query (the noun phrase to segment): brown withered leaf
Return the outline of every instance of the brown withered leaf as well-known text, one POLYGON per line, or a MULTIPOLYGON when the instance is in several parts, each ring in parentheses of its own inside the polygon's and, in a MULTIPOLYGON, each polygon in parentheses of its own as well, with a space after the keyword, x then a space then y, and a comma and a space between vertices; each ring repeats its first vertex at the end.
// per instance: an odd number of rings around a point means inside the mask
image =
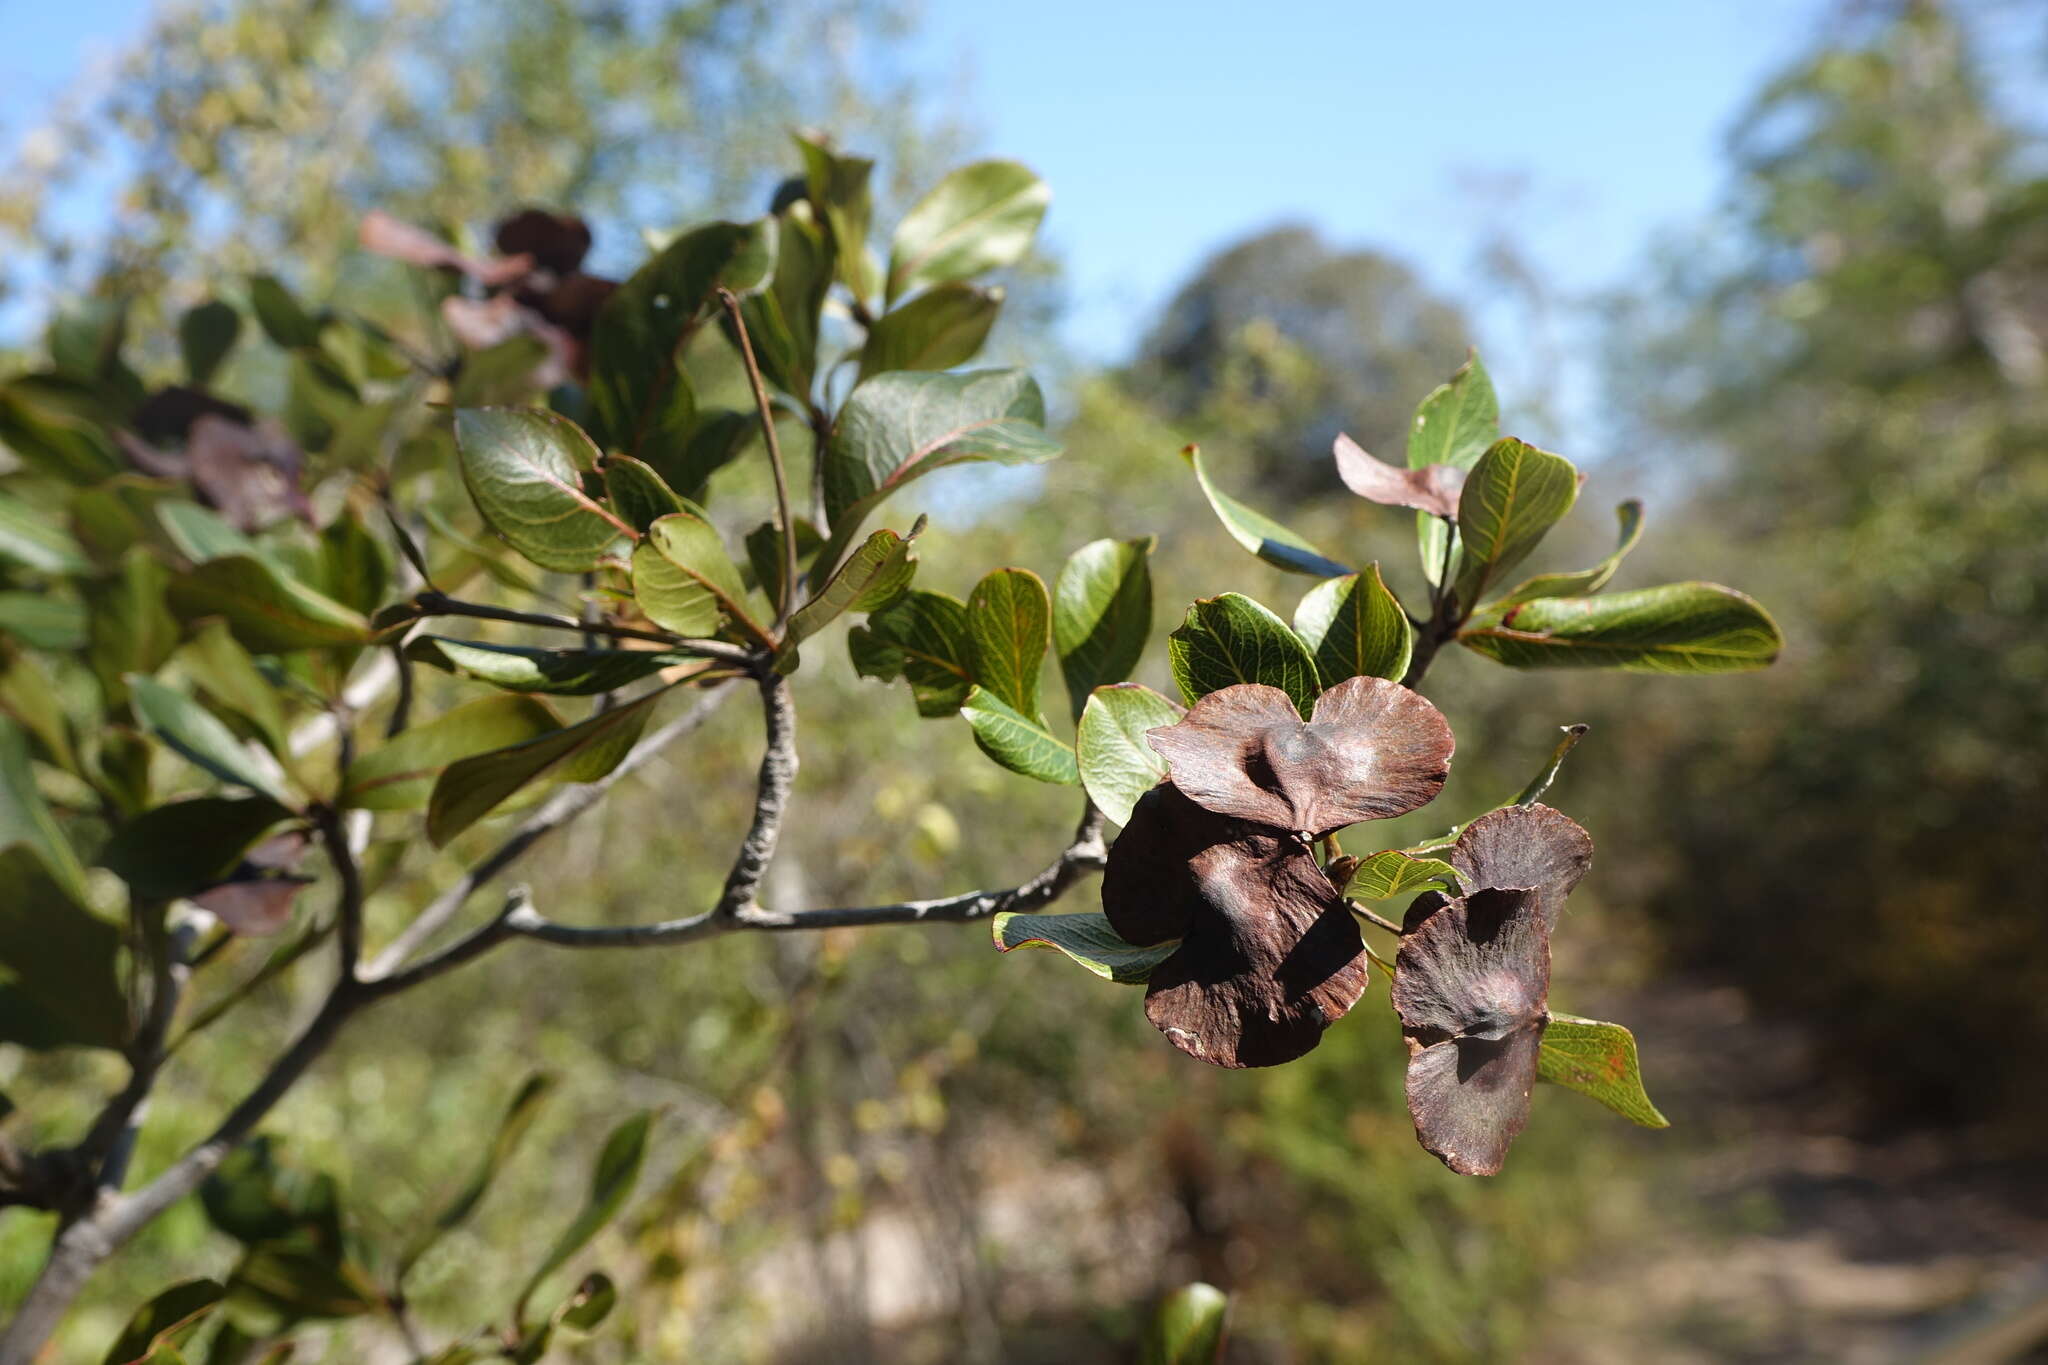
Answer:
POLYGON ((1352 493, 1378 504, 1408 507, 1441 517, 1456 518, 1466 471, 1450 464, 1432 464, 1419 469, 1398 468, 1369 454, 1347 435, 1340 434, 1333 445, 1339 476, 1352 493))
POLYGON ((1481 888, 1462 898, 1445 900, 1405 936, 1396 959, 1392 996, 1410 1053, 1406 1084, 1409 1107, 1421 1145, 1460 1174, 1492 1175, 1500 1171, 1509 1145, 1527 1124, 1546 1012, 1550 967, 1549 938, 1537 891, 1527 888, 1481 888))
POLYGON ((221 883, 192 896, 193 902, 212 913, 234 934, 246 936, 262 936, 276 933, 290 921, 295 897, 311 880, 293 877, 261 877, 221 883))
POLYGON ((225 520, 244 532, 253 532, 291 515, 310 521, 313 511, 300 485, 304 456, 285 431, 271 421, 251 426, 206 413, 192 422, 185 450, 193 483, 225 520))
POLYGON ((1553 931, 1568 896, 1590 869, 1594 843, 1583 827, 1549 806, 1535 804, 1525 807, 1506 807, 1475 819, 1460 836, 1447 859, 1457 870, 1465 888, 1524 887, 1538 891, 1545 929, 1553 931))
POLYGON ((1419 694, 1383 679, 1357 676, 1321 693, 1306 723, 1282 690, 1258 684, 1238 684, 1201 697, 1179 723, 1147 731, 1148 743, 1168 761, 1172 784, 1204 809, 1285 832, 1302 831, 1319 838, 1356 822, 1398 816, 1428 803, 1443 786, 1454 747, 1452 732, 1439 711, 1419 694))
POLYGON ((1152 971, 1146 998, 1147 1017, 1176 1047, 1201 1061, 1230 1068, 1269 1066, 1293 1060, 1317 1046, 1324 1029, 1348 1012, 1365 991, 1369 973, 1357 924, 1307 848, 1295 839, 1207 812, 1164 783, 1141 799, 1111 854, 1103 885, 1104 910, 1119 935, 1134 943, 1158 943, 1180 936, 1182 946, 1152 971))
POLYGON ((158 444, 187 439, 193 425, 200 417, 210 415, 246 426, 252 422, 252 414, 247 408, 189 387, 173 385, 154 392, 135 410, 132 419, 133 428, 146 440, 158 444))
POLYGON ((359 242, 367 251, 422 268, 453 270, 489 287, 504 284, 527 275, 534 269, 535 261, 530 256, 516 255, 481 261, 471 257, 429 231, 377 209, 365 215, 359 225, 359 242))
POLYGON ((526 255, 542 268, 563 276, 576 271, 592 245, 592 234, 584 220, 573 215, 553 213, 529 207, 504 219, 496 227, 495 240, 498 250, 507 255, 526 255))

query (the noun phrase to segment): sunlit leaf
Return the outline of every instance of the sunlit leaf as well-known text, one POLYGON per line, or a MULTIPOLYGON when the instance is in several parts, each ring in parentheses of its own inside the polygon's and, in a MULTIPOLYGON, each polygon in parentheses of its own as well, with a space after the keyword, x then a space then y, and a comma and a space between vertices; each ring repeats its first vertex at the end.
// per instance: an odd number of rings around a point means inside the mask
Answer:
POLYGON ((987 690, 977 686, 970 690, 959 709, 973 729, 978 746, 999 764, 1011 771, 1049 783, 1073 785, 1080 781, 1073 747, 1051 733, 1037 714, 1021 712, 987 690))
POLYGON ((1039 709, 1040 674, 1051 636, 1051 605, 1044 583, 1028 569, 1007 568, 990 572, 979 581, 967 600, 968 628, 975 647, 973 671, 976 680, 985 691, 1025 717, 1036 717, 1039 709))
POLYGON ((1611 580, 1622 560, 1639 542, 1642 526, 1642 504, 1634 499, 1619 504, 1616 510, 1619 531, 1616 549, 1591 569, 1574 572, 1537 575, 1524 582, 1502 598, 1487 604, 1480 609, 1482 615, 1496 615, 1519 603, 1535 599, 1580 596, 1597 592, 1611 580))
POLYGON ((188 696, 141 674, 130 674, 127 679, 132 706, 140 723, 150 734, 220 780, 245 787, 289 806, 292 801, 278 773, 261 761, 220 720, 188 696))
POLYGON ((1327 686, 1354 676, 1374 676, 1399 681, 1408 669, 1412 648, 1412 631, 1404 609, 1382 580, 1376 562, 1361 572, 1323 581, 1305 595, 1294 614, 1293 629, 1313 653, 1319 677, 1327 686))
POLYGON ((658 650, 557 650, 489 644, 434 636, 417 636, 405 647, 409 658, 444 671, 485 682, 509 691, 570 696, 594 695, 609 692, 673 666, 695 662, 694 656, 658 650))
POLYGON ((1142 1365, 1219 1365, 1226 1338, 1229 1298, 1219 1289, 1198 1281, 1175 1291, 1161 1304, 1145 1342, 1142 1365))
POLYGON ((1144 740, 1146 730, 1174 724, 1186 713, 1182 707, 1149 688, 1133 683, 1117 683, 1096 688, 1089 696, 1077 724, 1076 755, 1080 778, 1092 802, 1119 826, 1129 822, 1135 801, 1167 776, 1167 762, 1144 740))
POLYGON ((1103 539, 1084 546, 1067 559, 1055 584, 1052 601, 1053 637, 1074 715, 1078 718, 1095 688, 1127 679, 1141 659, 1152 625, 1152 592, 1148 562, 1156 540, 1150 536, 1122 541, 1103 539))
POLYGON ((597 468, 597 451, 581 429, 564 417, 541 409, 487 408, 458 410, 455 427, 463 479, 484 519, 517 551, 538 567, 563 572, 589 572, 615 541, 636 537, 631 527, 583 490, 582 475, 597 468))
POLYGON ((1044 948, 1058 951, 1101 978, 1123 984, 1143 984, 1157 965, 1180 947, 1178 940, 1142 947, 1130 944, 1116 934, 1103 913, 1031 914, 1005 912, 993 917, 992 932, 996 947, 1005 953, 1020 948, 1044 948))
POLYGON ((1669 1122, 1649 1099, 1643 1087, 1635 1041, 1630 1031, 1623 1026, 1552 1012, 1543 1035, 1539 1052, 1538 1071, 1540 1079, 1584 1094, 1638 1125, 1654 1128, 1669 1127, 1669 1122))
POLYGON ((1637 672, 1695 674, 1745 671, 1769 665, 1783 648, 1783 638, 1775 622, 1759 604, 1742 593, 1710 583, 1690 582, 1599 596, 1537 599, 1512 606, 1496 620, 1481 621, 1460 633, 1460 643, 1499 662, 1518 668, 1598 667, 1637 672))
POLYGON ((1210 478, 1198 445, 1185 446, 1181 454, 1188 461, 1209 504, 1232 538, 1258 558, 1288 571, 1324 578, 1346 575, 1351 569, 1329 558, 1302 536, 1224 493, 1210 478))
POLYGON ((887 290, 888 302, 928 285, 968 279, 985 271, 1014 264, 1028 252, 1051 197, 1049 188, 1029 168, 1012 161, 988 160, 967 165, 950 173, 907 212, 892 238, 887 290))
POLYGON ((1185 622, 1169 635, 1169 662, 1184 699, 1190 704, 1213 691, 1241 683, 1259 683, 1283 689, 1306 716, 1321 689, 1316 666, 1308 647, 1288 626, 1264 606, 1241 594, 1227 593, 1214 598, 1198 599, 1189 609, 1185 622))
POLYGON ((859 380, 888 371, 941 371, 967 363, 980 351, 1001 308, 1004 290, 954 282, 941 284, 900 305, 877 319, 860 354, 859 380))

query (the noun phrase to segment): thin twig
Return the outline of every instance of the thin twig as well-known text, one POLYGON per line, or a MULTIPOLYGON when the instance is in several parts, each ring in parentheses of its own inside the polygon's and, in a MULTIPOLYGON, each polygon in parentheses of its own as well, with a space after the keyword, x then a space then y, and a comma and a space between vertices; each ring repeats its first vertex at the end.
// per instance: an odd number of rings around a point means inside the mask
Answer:
POLYGON ((1101 814, 1090 807, 1070 844, 1043 871, 1011 888, 972 891, 944 898, 864 906, 777 912, 756 907, 734 916, 721 916, 714 910, 648 925, 577 927, 549 921, 527 906, 507 915, 506 932, 566 947, 589 948, 671 946, 734 930, 780 932, 897 924, 970 922, 1008 911, 1034 911, 1059 898, 1083 873, 1100 869, 1106 860, 1101 814))
POLYGON ((1346 897, 1346 905, 1353 913, 1373 925, 1397 936, 1405 935, 1405 931, 1400 925, 1383 917, 1355 900, 1346 897))
POLYGON ((599 622, 584 622, 568 617, 522 612, 458 600, 437 592, 421 592, 413 601, 420 616, 456 616, 500 621, 579 633, 592 632, 610 637, 659 643, 680 651, 744 665, 751 664, 757 656, 742 647, 715 640, 680 638, 662 632, 599 622))
POLYGON ((566 787, 547 801, 498 847, 438 896, 371 962, 365 976, 370 982, 381 982, 453 919, 474 892, 494 879, 542 839, 598 802, 611 788, 640 769, 671 744, 700 727, 731 693, 722 681, 708 688, 695 706, 640 741, 614 769, 598 782, 566 787))
POLYGON ((315 812, 315 821, 339 882, 336 916, 340 976, 345 981, 354 981, 358 974, 363 940, 364 890, 360 872, 342 815, 331 807, 321 806, 315 812))
POLYGON ((797 553, 794 521, 792 517, 787 474, 774 421, 773 410, 736 295, 722 287, 716 293, 735 331, 744 364, 754 395, 773 474, 783 552, 783 574, 777 598, 776 626, 780 627, 789 618, 797 571, 797 553))

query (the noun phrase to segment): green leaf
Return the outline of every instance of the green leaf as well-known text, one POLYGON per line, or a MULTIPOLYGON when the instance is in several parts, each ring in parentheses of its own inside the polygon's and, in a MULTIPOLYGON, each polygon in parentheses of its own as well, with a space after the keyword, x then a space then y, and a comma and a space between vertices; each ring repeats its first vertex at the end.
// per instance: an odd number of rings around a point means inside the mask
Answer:
MULTIPOLYGON (((1430 393, 1418 407, 1410 432, 1407 455, 1411 470, 1441 463, 1469 470, 1499 437, 1499 406, 1491 379, 1475 351, 1451 379, 1430 393)), ((1456 535, 1440 518, 1424 513, 1417 516, 1419 553, 1428 582, 1438 583, 1446 555, 1446 537, 1456 535)))
POLYGON ((618 517, 640 534, 645 534, 653 522, 662 516, 680 512, 690 512, 702 518, 703 510, 678 496, 652 467, 629 456, 611 455, 604 460, 604 474, 607 497, 618 517))
POLYGON ((215 1280, 200 1278, 179 1283, 158 1293, 133 1315, 104 1358, 104 1365, 173 1365, 180 1359, 178 1351, 226 1296, 227 1288, 215 1280))
POLYGON ((965 279, 1019 261, 1029 250, 1050 199, 1050 190, 1029 168, 1011 161, 985 160, 952 171, 910 209, 896 229, 892 241, 887 292, 888 303, 924 286, 965 279))
POLYGON ((88 661, 101 684, 109 706, 117 706, 127 697, 123 677, 128 672, 154 672, 170 655, 178 643, 178 623, 166 606, 167 592, 194 577, 188 573, 173 581, 163 563, 142 546, 135 545, 122 554, 117 575, 92 586, 86 594, 89 617, 88 661))
POLYGON ((515 1095, 468 1181, 427 1227, 418 1234, 399 1257, 395 1278, 401 1284, 410 1269, 441 1237, 467 1220, 481 1201, 499 1171, 537 1117, 540 1104, 554 1087, 555 1079, 548 1073, 538 1071, 529 1076, 515 1095))
POLYGON ((91 485, 123 473, 126 463, 105 432, 86 418, 43 401, 18 381, 0 388, 0 447, 15 454, 27 468, 74 485, 91 485))
POLYGON ((609 1136, 595 1166, 586 1203, 573 1222, 562 1233, 520 1293, 514 1309, 514 1320, 524 1326, 526 1305, 542 1280, 585 1246, 620 1210, 636 1183, 644 1155, 652 1114, 644 1111, 624 1121, 609 1136))
POLYGON ((594 695, 609 692, 676 665, 692 662, 694 656, 669 651, 545 649, 497 645, 424 635, 409 642, 406 651, 409 658, 453 674, 485 682, 515 692, 570 696, 594 695))
POLYGON ((1464 630, 1458 638, 1466 646, 1501 663, 1517 668, 1602 667, 1634 672, 1698 674, 1744 671, 1766 666, 1776 658, 1784 642, 1778 626, 1760 605, 1742 593, 1711 583, 1689 582, 1594 597, 1545 598, 1514 605, 1496 620, 1484 620, 1464 630))
POLYGON ((1539 1050, 1538 1078, 1584 1094, 1633 1122, 1649 1128, 1666 1128, 1670 1123, 1651 1102, 1643 1088, 1635 1041, 1630 1031, 1621 1025, 1553 1013, 1547 1023, 1539 1050))
POLYGON ((1340 576, 1352 572, 1344 565, 1326 557, 1305 538, 1222 492, 1210 478, 1198 446, 1190 444, 1181 450, 1211 507, 1233 540, 1262 560, 1288 571, 1324 578, 1340 576))
POLYGON ((1143 984, 1153 969, 1181 946, 1178 940, 1142 948, 1120 939, 1103 913, 1035 914, 1004 912, 993 918, 992 933, 995 945, 1002 953, 1025 947, 1057 950, 1101 978, 1121 984, 1143 984))
POLYGON ((765 286, 773 272, 776 242, 770 219, 745 223, 715 222, 680 235, 611 294, 601 309, 592 334, 590 399, 610 447, 661 466, 660 452, 677 447, 694 424, 695 406, 679 367, 682 350, 699 327, 720 285, 744 295, 765 286))
POLYGON ((578 1332, 588 1332, 600 1324, 616 1305, 617 1291, 612 1279, 600 1272, 591 1272, 553 1312, 510 1352, 510 1359, 517 1365, 533 1365, 546 1357, 555 1332, 565 1327, 578 1332))
POLYGON ((99 862, 120 876, 138 899, 165 900, 190 895, 227 877, 251 846, 292 813, 270 796, 242 797, 206 796, 178 801, 149 810, 123 825, 101 852, 99 862))
POLYGON ((707 636, 717 631, 721 617, 727 618, 764 646, 774 642, 748 611, 744 584, 716 529, 701 518, 684 511, 657 518, 632 556, 632 579, 635 596, 648 618, 664 629, 686 636, 707 636))
POLYGON ((878 272, 867 255, 866 242, 873 208, 869 183, 873 160, 838 155, 820 135, 796 134, 795 140, 804 161, 809 198, 820 210, 831 235, 839 278, 860 301, 872 298, 879 289, 878 272))
POLYGON ((1241 683, 1261 683, 1285 690, 1305 717, 1320 689, 1316 667, 1308 647, 1286 624, 1264 606, 1241 594, 1227 593, 1217 597, 1200 599, 1190 606, 1184 624, 1169 635, 1169 664, 1178 686, 1189 704, 1216 690, 1241 683))
POLYGON ((555 781, 588 782, 601 778, 620 762, 638 738, 664 689, 592 716, 576 724, 503 748, 460 760, 443 770, 429 798, 426 824, 429 840, 440 848, 529 783, 545 776, 555 781))
POLYGON ((271 562, 244 554, 207 561, 172 579, 165 597, 172 612, 187 622, 213 616, 223 617, 234 638, 254 654, 284 653, 313 648, 359 646, 369 642, 372 634, 366 616, 281 573, 271 562))
POLYGON ((83 867, 43 796, 35 778, 27 732, 10 718, 0 718, 0 849, 18 846, 29 848, 64 889, 83 904, 87 899, 83 867))
POLYGON ((1004 290, 946 282, 898 306, 876 320, 862 349, 858 379, 889 371, 944 371, 968 362, 981 350, 1002 306, 1004 290))
MULTIPOLYGON (((770 286, 742 302, 742 316, 759 365, 769 383, 806 405, 811 401, 822 309, 832 281, 833 253, 807 202, 798 201, 776 216, 776 269, 770 286)), ((727 319, 728 335, 737 340, 727 319)))
POLYGON ((38 592, 0 592, 0 636, 12 638, 33 649, 53 653, 69 653, 84 647, 93 634, 92 621, 85 607, 76 602, 38 592))
POLYGON ((557 732, 561 728, 558 717, 541 702, 519 695, 492 695, 473 700, 432 721, 415 725, 358 759, 349 767, 338 800, 343 805, 372 810, 405 810, 425 807, 441 770, 460 760, 557 732))
POLYGON ((619 538, 636 539, 632 528, 584 491, 581 475, 596 468, 598 452, 581 429, 564 417, 541 409, 488 408, 458 410, 454 422, 463 478, 482 516, 518 552, 541 568, 564 572, 588 572, 619 538))
POLYGON ((1229 1298, 1219 1289, 1198 1281, 1173 1292, 1161 1305, 1145 1344, 1142 1365, 1219 1365, 1225 1343, 1229 1298))
POLYGON ((211 510, 187 500, 170 499, 157 504, 155 511, 158 522, 171 543, 187 559, 196 565, 235 554, 261 558, 263 553, 250 538, 211 510))
POLYGON ((118 928, 93 914, 52 873, 36 849, 20 844, 0 850, 0 1038, 35 1050, 74 1045, 120 1049, 128 1034, 128 1003, 115 969, 123 941, 118 928))
POLYGON ((1168 764, 1145 740, 1146 731, 1178 722, 1185 710, 1161 694, 1135 683, 1117 683, 1099 687, 1090 694, 1077 725, 1076 750, 1080 778, 1092 802, 1117 825, 1127 824, 1136 801, 1167 776, 1168 764))
POLYGON ((1044 432, 1044 400, 1036 382, 1021 369, 994 369, 951 373, 896 372, 879 375, 857 386, 841 409, 825 453, 824 492, 832 539, 813 567, 814 584, 829 576, 871 509, 915 478, 963 462, 1038 463, 1056 456, 1062 447, 1044 432))
POLYGON ((1458 525, 1463 554, 1455 581, 1461 603, 1478 603, 1488 585, 1524 559, 1575 502, 1579 483, 1578 471, 1568 460, 1512 438, 1505 438, 1491 445, 1469 474, 1460 498, 1458 525))
POLYGON ((239 313, 231 306, 218 300, 211 300, 187 310, 181 317, 178 328, 180 348, 188 385, 204 390, 239 337, 242 323, 239 313))
POLYGON ((1345 889, 1346 895, 1359 900, 1381 900, 1410 895, 1433 889, 1458 894, 1460 884, 1456 871, 1450 864, 1433 858, 1416 858, 1395 849, 1372 854, 1360 860, 1345 889))
POLYGON ((1360 572, 1323 581, 1303 597, 1294 614, 1293 629, 1313 652, 1319 678, 1328 686, 1353 676, 1370 676, 1399 681, 1407 671, 1412 653, 1412 631, 1403 607, 1383 583, 1377 562, 1360 572))
POLYGON ((924 524, 922 518, 907 538, 887 529, 877 531, 849 556, 836 574, 810 600, 791 615, 777 663, 786 671, 794 666, 797 647, 847 610, 876 611, 902 593, 913 579, 917 565, 909 550, 924 524))
POLYGON ((1053 637, 1074 716, 1078 719, 1095 688, 1127 679, 1140 661, 1152 627, 1152 591, 1148 560, 1157 540, 1150 536, 1121 541, 1106 539, 1089 543, 1069 557, 1056 580, 1052 601, 1053 637))
POLYGON ((974 732, 978 746, 997 763, 1010 770, 1046 783, 1072 785, 1080 781, 1073 747, 1053 735, 1035 713, 1020 712, 989 691, 977 686, 969 691, 960 708, 974 732))
POLYGON ((10 493, 0 492, 0 562, 15 565, 35 573, 62 575, 82 573, 91 567, 83 548, 48 509, 33 506, 10 493))
POLYGON ((148 733, 220 780, 245 787, 288 806, 292 803, 279 775, 262 764, 227 726, 193 699, 143 674, 130 674, 126 680, 137 719, 148 733))
POLYGON ((320 532, 319 583, 326 596, 366 616, 384 606, 393 568, 392 555, 384 540, 370 532, 353 508, 346 508, 320 532))
POLYGON ((22 651, 0 667, 0 711, 19 723, 58 767, 83 777, 85 771, 79 760, 71 719, 65 711, 63 700, 48 673, 48 667, 41 655, 22 651))
POLYGON ((288 724, 280 691, 258 668, 249 653, 235 640, 224 620, 208 621, 175 653, 183 672, 219 705, 244 717, 253 725, 272 753, 284 758, 289 748, 288 724))
POLYGON ((1480 616, 1494 616, 1519 603, 1540 598, 1572 597, 1596 593, 1611 580, 1623 558, 1633 549, 1640 538, 1642 525, 1642 504, 1634 499, 1621 503, 1616 509, 1619 531, 1616 549, 1592 568, 1576 572, 1539 575, 1531 578, 1500 599, 1480 607, 1480 616))
POLYGON ((291 1243, 268 1243, 252 1248, 237 1266, 230 1280, 230 1291, 239 1299, 253 1299, 289 1321, 310 1318, 346 1318, 377 1312, 385 1306, 380 1289, 367 1271, 325 1248, 303 1249, 291 1243))
POLYGON ((547 344, 534 335, 515 335, 495 345, 464 354, 451 388, 450 403, 459 408, 517 405, 531 401, 535 391, 536 372, 547 360, 550 353, 547 344))
POLYGON ((973 676, 985 691, 1026 717, 1035 717, 1039 711, 1040 675, 1050 640, 1051 605, 1045 586, 1035 574, 1022 568, 1005 568, 989 572, 973 589, 967 602, 967 620, 974 647, 973 676))
MULTIPOLYGON (((745 536, 747 570, 752 582, 769 601, 779 600, 784 566, 781 545, 781 532, 774 521, 764 521, 745 536)), ((811 521, 801 517, 795 517, 797 560, 801 584, 801 567, 824 543, 811 521)), ((922 519, 913 528, 914 534, 922 524, 922 519)))
POLYGON ((260 326, 275 345, 289 350, 317 346, 323 325, 305 309, 285 286, 273 276, 261 274, 252 276, 248 280, 250 303, 260 326))
POLYGON ((945 717, 959 710, 973 684, 974 647, 964 602, 941 593, 912 589, 869 616, 864 626, 855 627, 848 636, 849 651, 857 674, 886 682, 901 676, 909 682, 920 716, 945 717))

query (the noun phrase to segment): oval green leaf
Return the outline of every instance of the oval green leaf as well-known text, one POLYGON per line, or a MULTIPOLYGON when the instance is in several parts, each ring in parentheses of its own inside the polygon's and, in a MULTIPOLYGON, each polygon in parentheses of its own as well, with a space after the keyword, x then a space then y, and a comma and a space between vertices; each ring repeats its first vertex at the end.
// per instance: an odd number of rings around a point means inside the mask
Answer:
POLYGON ((952 171, 910 209, 893 234, 886 297, 889 302, 925 286, 964 279, 1017 262, 1028 252, 1050 199, 1050 189, 1029 168, 1013 161, 985 160, 952 171))
POLYGON ((945 717, 959 710, 973 684, 974 645, 969 629, 965 603, 941 593, 912 589, 868 616, 866 623, 849 631, 848 649, 857 674, 886 682, 902 676, 910 684, 920 716, 945 717))
POLYGON ((999 313, 1005 293, 999 288, 984 288, 958 282, 941 284, 878 317, 861 351, 859 380, 887 371, 934 371, 950 369, 970 361, 981 349, 999 313))
POLYGON ((454 426, 463 479, 484 519, 520 554, 542 569, 576 573, 590 571, 618 539, 635 537, 631 527, 584 491, 581 475, 596 468, 599 452, 579 427, 561 415, 534 408, 481 408, 458 410, 454 426))
POLYGON ((1051 636, 1051 607, 1047 590, 1036 574, 1022 568, 1004 568, 990 572, 973 588, 967 603, 967 619, 974 646, 974 677, 983 689, 1026 717, 1035 717, 1039 711, 1040 674, 1051 636))
POLYGON ((1067 560, 1056 581, 1052 600, 1053 639, 1074 714, 1078 719, 1095 688, 1127 679, 1140 661, 1152 624, 1152 591, 1148 560, 1157 541, 1149 536, 1123 541, 1104 539, 1085 545, 1067 560))
POLYGON ((1481 623, 1460 633, 1460 643, 1499 662, 1517 668, 1594 667, 1667 674, 1706 674, 1753 670, 1771 664, 1784 646, 1777 624, 1757 602, 1740 592, 1711 583, 1689 582, 1594 597, 1542 598, 1512 606, 1498 620, 1481 623))
POLYGON ((1074 748, 1051 733, 1041 718, 1032 713, 1021 712, 979 686, 971 689, 959 709, 974 731, 977 744, 986 755, 1008 770, 1051 784, 1074 785, 1080 781, 1074 748))
POLYGON ((772 638, 749 614, 743 581, 717 530, 706 521, 686 511, 657 518, 632 556, 632 577, 635 596, 648 618, 664 629, 686 636, 706 636, 716 632, 721 618, 727 618, 761 644, 772 644, 772 638))
POLYGON ((1117 825, 1128 824, 1135 801, 1167 776, 1168 764, 1143 738, 1148 730, 1177 723, 1185 709, 1151 689, 1135 683, 1118 683, 1099 687, 1090 694, 1077 724, 1076 755, 1080 779, 1092 802, 1117 825))
POLYGON ((657 691, 567 727, 503 748, 462 759, 443 770, 429 797, 426 826, 430 842, 441 847, 531 782, 544 778, 559 782, 592 782, 605 775, 622 760, 638 739, 663 691, 657 691))
POLYGON ((1377 562, 1360 572, 1326 580, 1306 594, 1294 613, 1293 629, 1313 652, 1319 677, 1327 686, 1354 676, 1372 676, 1398 681, 1406 674, 1412 651, 1412 630, 1404 609, 1382 580, 1377 562))
POLYGON ((1459 502, 1458 531, 1463 551, 1455 581, 1461 603, 1477 604, 1488 586, 1524 559, 1575 503, 1579 484, 1578 470, 1566 459, 1511 437, 1493 443, 1479 459, 1465 483, 1459 502))
POLYGON ((1285 690, 1305 717, 1321 689, 1314 660, 1306 644, 1268 608, 1241 594, 1227 593, 1214 598, 1199 599, 1191 605, 1183 625, 1169 635, 1169 662, 1177 684, 1189 705, 1208 693, 1240 683, 1261 683, 1285 690))
POLYGON ((660 650, 556 650, 488 644, 424 635, 409 642, 405 651, 409 658, 450 673, 488 683, 512 692, 570 696, 594 695, 609 692, 675 665, 691 662, 694 656, 660 650))
POLYGON ((494 695, 474 699, 431 721, 413 726, 355 761, 349 768, 338 800, 344 805, 373 810, 408 810, 426 807, 442 769, 463 759, 554 733, 561 728, 559 717, 544 704, 527 696, 494 695))

